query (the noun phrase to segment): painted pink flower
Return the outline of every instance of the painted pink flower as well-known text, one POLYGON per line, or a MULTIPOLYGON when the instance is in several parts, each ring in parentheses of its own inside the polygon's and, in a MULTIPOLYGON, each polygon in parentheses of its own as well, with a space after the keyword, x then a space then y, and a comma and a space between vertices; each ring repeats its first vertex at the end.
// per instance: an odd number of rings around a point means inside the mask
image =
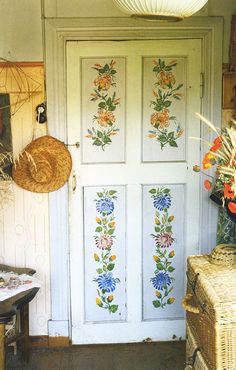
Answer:
POLYGON ((170 247, 174 240, 171 234, 172 233, 164 232, 159 234, 155 237, 155 239, 156 243, 160 245, 160 247, 164 248, 169 247, 170 247))
POLYGON ((101 236, 95 238, 95 241, 96 245, 98 248, 103 250, 111 248, 112 244, 113 244, 113 240, 111 236, 102 234, 103 235, 99 235, 101 236))

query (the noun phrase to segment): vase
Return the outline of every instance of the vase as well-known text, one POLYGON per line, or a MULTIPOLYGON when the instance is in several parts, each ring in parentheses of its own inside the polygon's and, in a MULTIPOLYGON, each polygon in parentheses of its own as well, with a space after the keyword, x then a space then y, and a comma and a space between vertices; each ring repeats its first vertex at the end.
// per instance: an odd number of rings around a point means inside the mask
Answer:
POLYGON ((226 210, 227 214, 232 222, 236 223, 236 213, 231 212, 228 206, 229 202, 236 203, 229 199, 225 199, 224 206, 223 204, 222 197, 222 193, 216 192, 212 192, 210 196, 210 199, 219 205, 224 207, 226 210))

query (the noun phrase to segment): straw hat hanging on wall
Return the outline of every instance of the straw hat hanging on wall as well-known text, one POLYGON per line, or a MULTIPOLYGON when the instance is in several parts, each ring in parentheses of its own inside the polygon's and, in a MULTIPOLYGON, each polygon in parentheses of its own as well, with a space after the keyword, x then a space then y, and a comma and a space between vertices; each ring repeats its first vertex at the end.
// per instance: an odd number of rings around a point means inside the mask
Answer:
POLYGON ((12 173, 13 180, 22 188, 29 191, 39 193, 46 193, 54 191, 63 186, 67 180, 70 174, 72 166, 72 161, 70 153, 64 143, 53 137, 49 136, 43 136, 34 140, 26 147, 13 168, 12 173))

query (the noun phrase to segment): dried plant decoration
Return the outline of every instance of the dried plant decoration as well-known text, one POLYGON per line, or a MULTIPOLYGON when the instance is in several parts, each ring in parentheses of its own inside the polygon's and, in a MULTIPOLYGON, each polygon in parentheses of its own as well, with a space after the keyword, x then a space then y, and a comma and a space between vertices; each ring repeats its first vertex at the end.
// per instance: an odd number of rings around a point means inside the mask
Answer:
POLYGON ((204 185, 207 190, 211 190, 211 199, 216 201, 220 205, 225 206, 227 211, 234 222, 236 222, 236 121, 234 120, 227 124, 223 130, 217 128, 209 121, 198 113, 199 118, 217 135, 213 143, 205 142, 210 148, 203 158, 202 163, 202 170, 200 166, 196 165, 193 168, 195 172, 202 172, 209 178, 204 181, 204 185), (215 168, 215 173, 213 177, 205 171, 215 168))
POLYGON ((0 93, 11 93, 11 100, 10 104, 0 108, 2 110, 10 107, 11 115, 12 116, 21 108, 23 104, 27 102, 33 95, 40 94, 42 89, 41 83, 36 80, 31 76, 27 75, 21 66, 21 64, 12 62, 0 57, 0 93))

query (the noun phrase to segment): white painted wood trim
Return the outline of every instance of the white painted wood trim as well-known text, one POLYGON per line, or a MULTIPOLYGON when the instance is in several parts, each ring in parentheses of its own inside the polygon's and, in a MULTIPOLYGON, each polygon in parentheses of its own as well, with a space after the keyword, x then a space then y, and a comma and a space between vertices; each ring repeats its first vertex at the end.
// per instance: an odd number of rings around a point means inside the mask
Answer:
MULTIPOLYGON (((221 84, 222 50, 223 21, 222 17, 194 17, 178 23, 163 23, 139 21, 127 18, 49 18, 45 19, 46 31, 46 66, 47 88, 48 116, 50 133, 63 141, 67 141, 66 102, 66 74, 65 55, 67 42, 74 40, 133 40, 156 39, 190 39, 194 38, 201 39, 203 55, 203 72, 205 76, 205 95, 202 102, 202 113, 219 125, 221 114, 221 84)), ((69 265, 68 218, 68 195, 67 188, 65 187, 56 193, 50 195, 51 265, 52 321, 70 320, 69 265)), ((200 230, 201 252, 205 253, 211 250, 215 243, 217 207, 210 201, 205 193, 201 192, 201 219, 200 230)))

